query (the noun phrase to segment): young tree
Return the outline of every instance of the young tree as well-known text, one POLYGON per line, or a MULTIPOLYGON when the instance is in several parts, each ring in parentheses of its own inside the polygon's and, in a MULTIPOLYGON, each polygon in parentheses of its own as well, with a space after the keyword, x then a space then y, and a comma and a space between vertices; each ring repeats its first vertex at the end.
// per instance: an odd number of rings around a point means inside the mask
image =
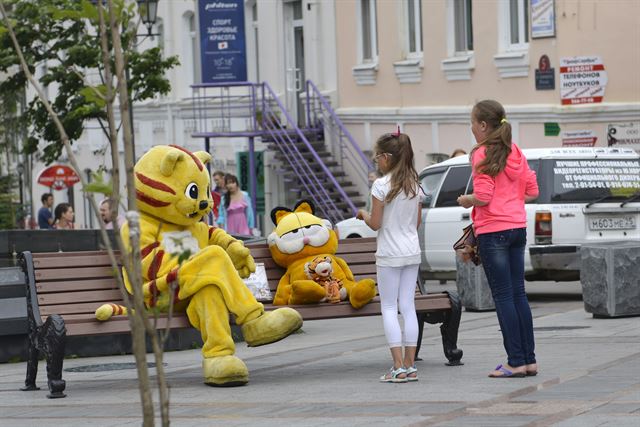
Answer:
MULTIPOLYGON (((46 161, 54 161, 64 148, 75 171, 81 171, 71 148, 71 143, 81 135, 84 121, 88 119, 99 120, 111 146, 113 174, 112 186, 88 185, 82 174, 78 173, 87 197, 95 212, 100 212, 92 191, 100 191, 119 201, 119 179, 118 133, 114 103, 117 97, 125 150, 125 163, 129 210, 127 217, 129 222, 132 251, 127 252, 116 227, 116 239, 132 285, 132 304, 125 288, 104 224, 98 215, 102 236, 108 251, 123 298, 129 312, 134 354, 138 370, 144 425, 149 426, 154 424, 154 412, 146 359, 145 335, 150 336, 156 361, 162 423, 169 425, 169 396, 163 368, 162 346, 166 336, 159 336, 145 309, 141 285, 139 238, 139 227, 135 210, 135 186, 133 176, 132 124, 128 113, 130 97, 128 86, 132 87, 137 95, 133 98, 142 99, 170 90, 163 72, 177 63, 175 57, 163 60, 155 49, 139 53, 133 51, 131 45, 137 31, 135 2, 131 0, 102 0, 91 3, 87 0, 0 0, 0 9, 4 25, 0 27, 0 69, 10 70, 12 64, 21 67, 0 86, 0 90, 16 91, 28 84, 37 92, 37 97, 30 103, 27 116, 33 126, 35 134, 49 142, 43 156, 46 161), (124 70, 133 63, 137 64, 134 75, 129 86, 124 70), (55 98, 50 101, 45 88, 55 82, 57 87, 55 98), (39 82, 33 75, 36 65, 44 65, 46 69, 39 82), (87 77, 92 72, 98 72, 101 81, 93 85, 87 77), (10 6, 11 16, 6 12, 5 3, 10 6)), ((38 144, 36 139, 27 149, 33 151, 38 144)))

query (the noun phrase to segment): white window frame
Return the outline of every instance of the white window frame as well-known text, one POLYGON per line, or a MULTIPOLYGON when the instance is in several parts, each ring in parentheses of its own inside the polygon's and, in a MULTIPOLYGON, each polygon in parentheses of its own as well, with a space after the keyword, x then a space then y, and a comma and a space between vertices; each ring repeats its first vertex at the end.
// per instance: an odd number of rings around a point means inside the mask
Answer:
POLYGON ((378 68, 377 22, 377 13, 376 0, 357 0, 357 9, 358 23, 357 27, 358 59, 358 64, 352 68, 352 73, 358 85, 370 85, 375 84, 378 68), (364 1, 368 2, 370 11, 369 22, 370 34, 369 34, 371 49, 371 58, 364 58, 364 32, 362 2, 364 1))
MULTIPOLYGON (((447 44, 448 58, 441 61, 441 67, 448 81, 467 80, 471 80, 471 72, 475 67, 474 50, 456 51, 456 41, 455 36, 456 32, 455 23, 455 2, 464 0, 447 0, 446 6, 447 24, 447 44)), ((471 12, 471 20, 473 23, 473 9, 471 12)))
POLYGON ((407 56, 402 60, 393 63, 394 71, 398 80, 402 84, 420 83, 422 79, 422 73, 424 65, 423 60, 423 55, 422 8, 422 0, 402 0, 401 5, 401 15, 403 18, 399 24, 407 29, 404 32, 404 50, 407 56), (411 35, 409 31, 409 25, 412 19, 415 30, 414 39, 414 43, 417 49, 411 52, 411 35), (415 13, 413 17, 409 14, 409 3, 413 3, 415 13))
POLYGON ((527 77, 529 74, 529 31, 528 20, 530 4, 530 0, 516 0, 518 3, 518 19, 519 39, 519 43, 511 43, 511 17, 512 11, 511 4, 511 0, 505 0, 498 3, 498 52, 494 57, 494 62, 501 78, 527 77))
POLYGON ((188 11, 183 14, 183 23, 184 27, 183 38, 183 43, 181 59, 181 64, 183 68, 183 75, 189 77, 185 79, 186 86, 185 91, 186 97, 190 96, 190 85, 198 82, 198 75, 199 77, 198 66, 199 62, 198 57, 199 53, 197 45, 197 30, 198 30, 196 17, 193 11, 188 11), (193 23, 193 30, 191 27, 191 23, 193 23))

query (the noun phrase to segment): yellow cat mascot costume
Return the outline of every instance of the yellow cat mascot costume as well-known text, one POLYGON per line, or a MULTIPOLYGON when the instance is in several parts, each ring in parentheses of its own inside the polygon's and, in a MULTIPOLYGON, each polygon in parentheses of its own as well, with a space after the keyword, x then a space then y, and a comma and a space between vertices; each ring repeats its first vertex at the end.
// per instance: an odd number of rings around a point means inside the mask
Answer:
POLYGON ((319 256, 331 258, 333 268, 332 277, 342 283, 342 289, 346 290, 350 304, 358 310, 374 298, 376 294, 375 282, 371 279, 363 279, 356 282, 353 274, 345 261, 335 255, 338 245, 338 239, 329 222, 314 215, 314 208, 310 201, 299 201, 293 211, 287 208, 277 207, 272 210, 271 217, 277 228, 268 236, 268 244, 272 257, 277 264, 287 269, 279 282, 274 300, 274 305, 288 305, 318 303, 327 297, 327 291, 325 287, 308 277, 304 265, 319 256))
MULTIPOLYGON (((248 383, 248 371, 244 362, 234 355, 235 349, 229 325, 229 312, 233 313, 249 346, 263 345, 282 339, 301 327, 303 318, 291 307, 265 312, 262 304, 257 301, 241 279, 256 270, 254 260, 241 241, 235 239, 221 229, 209 226, 200 220, 212 209, 209 172, 205 166, 212 156, 205 152, 190 152, 183 147, 173 146, 154 146, 135 165, 135 185, 140 216, 141 234, 140 243, 142 258, 143 288, 147 307, 167 311, 170 299, 171 284, 177 284, 174 308, 185 309, 191 324, 201 332, 203 343, 203 370, 205 383, 214 386, 227 386, 242 385, 248 383), (177 241, 181 242, 182 247, 193 247, 195 253, 186 261, 179 265, 177 255, 171 255, 170 247, 177 241)), ((122 311, 120 306, 105 304, 95 311, 98 320, 105 320, 122 311)), ((125 244, 129 243, 127 224, 120 230, 125 244)), ((123 268, 123 274, 127 288, 131 293, 131 285, 123 268)))

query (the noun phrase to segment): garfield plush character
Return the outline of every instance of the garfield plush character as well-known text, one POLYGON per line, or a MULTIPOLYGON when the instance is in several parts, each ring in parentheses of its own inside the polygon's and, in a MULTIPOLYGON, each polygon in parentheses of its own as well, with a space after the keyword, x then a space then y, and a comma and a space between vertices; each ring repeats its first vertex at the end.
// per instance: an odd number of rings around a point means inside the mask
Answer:
POLYGON ((299 201, 293 211, 280 207, 274 208, 271 213, 271 217, 276 227, 267 240, 272 257, 276 263, 287 269, 279 282, 274 300, 274 305, 288 305, 318 303, 328 296, 325 287, 307 277, 304 266, 318 256, 330 258, 332 265, 334 278, 341 282, 351 305, 358 310, 376 296, 375 282, 371 279, 363 279, 356 282, 353 274, 345 261, 335 255, 338 245, 338 239, 329 221, 315 216, 313 204, 308 201, 299 201))
MULTIPOLYGON (((258 346, 280 340, 301 327, 302 319, 298 312, 289 308, 266 312, 262 304, 257 301, 242 280, 255 270, 254 260, 241 241, 235 239, 221 229, 210 226, 200 220, 212 210, 209 173, 205 165, 212 157, 206 152, 190 152, 180 146, 154 146, 137 163, 134 168, 136 196, 140 215, 140 243, 142 262, 143 288, 146 307, 168 312, 171 294, 175 294, 174 310, 185 310, 191 324, 200 331, 204 344, 202 349, 204 381, 207 385, 220 386, 242 385, 248 383, 248 370, 243 361, 234 355, 235 348, 229 325, 229 312, 233 313, 249 346, 258 346), (187 249, 191 254, 187 261, 179 262, 179 255, 187 249)), ((96 310, 96 316, 100 321, 125 310, 116 305, 106 304, 96 310)), ((125 245, 129 245, 129 227, 126 223, 120 231, 125 245)), ((127 288, 131 293, 131 284, 124 268, 123 275, 127 288)))
POLYGON ((326 292, 326 297, 319 301, 324 302, 336 303, 346 299, 346 289, 342 288, 342 283, 332 275, 333 271, 332 261, 330 257, 326 256, 318 256, 311 261, 306 263, 304 267, 306 276, 310 279, 323 286, 326 292))

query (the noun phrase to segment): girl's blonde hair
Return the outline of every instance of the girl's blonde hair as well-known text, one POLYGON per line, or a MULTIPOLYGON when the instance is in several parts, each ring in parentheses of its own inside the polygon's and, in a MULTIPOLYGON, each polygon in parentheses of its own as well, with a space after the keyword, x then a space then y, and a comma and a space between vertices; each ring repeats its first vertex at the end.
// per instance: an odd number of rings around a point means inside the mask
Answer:
POLYGON ((470 154, 471 160, 475 151, 481 147, 486 147, 486 158, 476 166, 476 171, 494 177, 504 170, 507 162, 507 158, 511 152, 512 134, 511 126, 506 119, 506 114, 502 105, 498 102, 494 100, 484 100, 475 104, 472 111, 472 115, 476 121, 480 122, 484 121, 491 130, 485 141, 478 141, 478 143, 472 150, 470 154))
POLYGON ((386 204, 390 202, 402 191, 410 198, 415 198, 418 194, 418 174, 415 169, 414 160, 414 155, 409 136, 403 133, 389 133, 379 137, 375 144, 375 150, 377 154, 386 153, 392 155, 387 159, 389 166, 388 172, 391 176, 390 183, 390 190, 385 199, 386 204))

